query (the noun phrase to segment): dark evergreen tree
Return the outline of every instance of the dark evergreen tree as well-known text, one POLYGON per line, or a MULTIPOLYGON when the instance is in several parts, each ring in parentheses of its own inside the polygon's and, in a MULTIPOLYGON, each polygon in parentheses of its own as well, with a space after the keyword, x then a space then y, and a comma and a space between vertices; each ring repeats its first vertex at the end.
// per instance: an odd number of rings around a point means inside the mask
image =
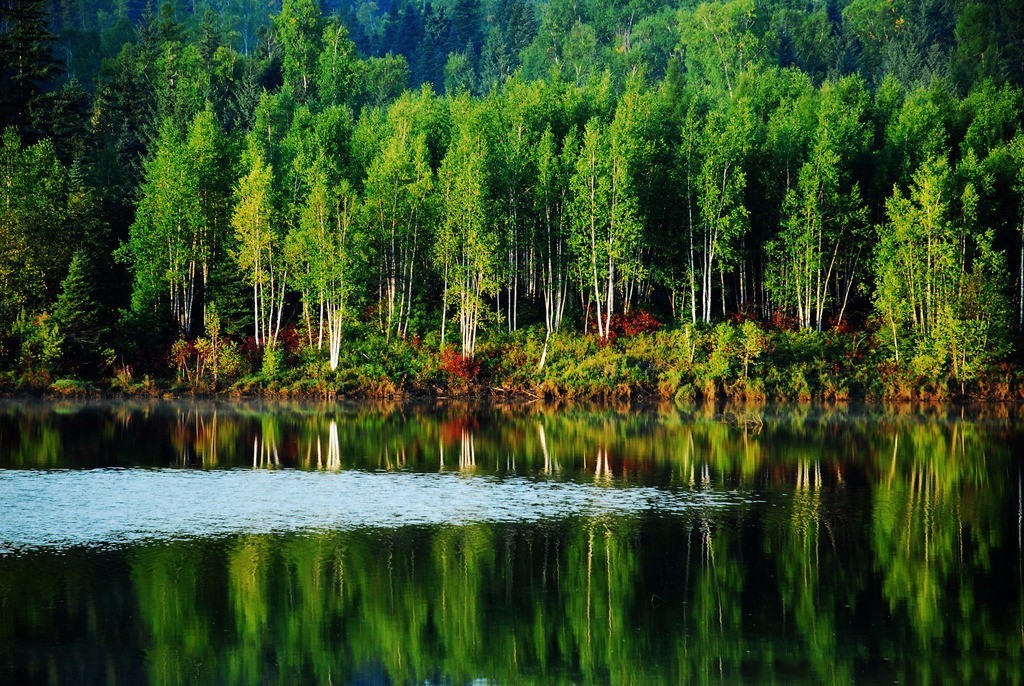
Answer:
POLYGON ((59 66, 53 55, 53 48, 56 38, 48 28, 48 10, 44 0, 3 0, 0 6, 0 126, 14 124, 26 132, 29 122, 29 108, 33 101, 49 89, 59 73, 59 66))
POLYGON ((475 57, 479 52, 482 42, 481 9, 479 0, 455 0, 452 12, 452 22, 455 33, 456 44, 467 50, 469 54, 475 57))
POLYGON ((63 338, 64 366, 73 373, 88 375, 103 372, 103 367, 100 354, 101 336, 105 333, 101 324, 103 318, 100 304, 95 296, 95 286, 96 274, 84 252, 79 250, 73 257, 56 302, 53 318, 63 338))

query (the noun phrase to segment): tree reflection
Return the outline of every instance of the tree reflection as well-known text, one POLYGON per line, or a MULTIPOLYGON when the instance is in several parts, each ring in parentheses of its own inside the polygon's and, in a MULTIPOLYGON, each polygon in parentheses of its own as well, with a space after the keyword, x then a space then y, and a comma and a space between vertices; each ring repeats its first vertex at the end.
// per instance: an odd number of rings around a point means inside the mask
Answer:
MULTIPOLYGON (((350 682, 655 683, 807 680, 829 683, 890 678, 906 681, 1019 683, 1024 637, 1024 488, 1014 447, 1021 435, 1011 417, 978 421, 953 415, 922 421, 911 414, 874 415, 829 408, 804 409, 798 416, 772 410, 678 410, 621 415, 595 410, 307 407, 234 410, 196 406, 173 411, 143 405, 93 413, 96 440, 145 455, 144 461, 114 450, 113 464, 265 469, 459 471, 480 487, 509 476, 598 483, 602 494, 651 485, 691 506, 679 511, 613 511, 511 525, 463 521, 442 525, 150 542, 116 550, 32 551, 0 554, 0 682, 68 681, 82 673, 91 681, 170 683, 350 682), (742 495, 731 507, 704 505, 698 497, 704 491, 742 495)), ((74 414, 26 408, 18 422, 0 414, 0 463, 7 467, 46 467, 99 458, 100 448, 72 457, 87 419, 74 414)))

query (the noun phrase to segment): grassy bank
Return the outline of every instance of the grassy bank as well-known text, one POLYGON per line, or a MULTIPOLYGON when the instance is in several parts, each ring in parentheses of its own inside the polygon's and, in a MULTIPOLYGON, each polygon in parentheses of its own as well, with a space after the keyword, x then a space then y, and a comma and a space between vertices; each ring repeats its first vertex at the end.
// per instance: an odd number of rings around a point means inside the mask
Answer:
POLYGON ((767 329, 748 321, 703 327, 687 325, 621 334, 605 344, 593 336, 570 333, 555 334, 545 343, 544 330, 530 329, 488 336, 472 360, 463 359, 453 347, 433 338, 391 339, 356 329, 343 346, 337 370, 330 370, 326 353, 291 331, 274 350, 263 350, 233 340, 178 342, 168 350, 154 352, 148 364, 133 366, 111 358, 105 374, 89 379, 60 373, 60 362, 33 357, 30 350, 21 356, 18 367, 0 376, 0 390, 75 395, 97 393, 140 395, 191 393, 333 397, 382 397, 494 395, 520 395, 559 399, 616 399, 648 397, 682 401, 717 398, 740 400, 917 400, 921 401, 976 400, 1009 401, 1024 399, 1024 372, 1010 362, 978 369, 954 363, 940 351, 907 341, 899 365, 883 334, 852 332, 767 329))

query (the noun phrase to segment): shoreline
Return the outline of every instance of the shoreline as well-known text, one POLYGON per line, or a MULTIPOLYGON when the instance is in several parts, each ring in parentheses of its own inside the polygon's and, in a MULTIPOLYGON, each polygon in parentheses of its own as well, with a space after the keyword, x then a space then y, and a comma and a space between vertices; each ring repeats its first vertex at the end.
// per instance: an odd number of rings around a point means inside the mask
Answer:
POLYGON ((683 326, 623 336, 609 343, 588 335, 556 334, 545 340, 542 332, 531 330, 496 336, 480 343, 476 357, 463 359, 451 347, 417 340, 390 340, 372 336, 349 338, 336 370, 329 369, 325 351, 299 344, 239 353, 238 343, 227 339, 205 353, 192 345, 188 354, 174 359, 158 350, 148 365, 112 364, 100 375, 93 368, 65 365, 53 372, 18 365, 0 374, 0 395, 133 397, 304 398, 314 400, 452 400, 577 401, 614 403, 637 400, 680 403, 721 401, 768 402, 1024 402, 1024 371, 1015 359, 974 366, 968 374, 956 375, 948 363, 925 350, 897 364, 878 332, 816 332, 727 324, 701 330, 683 326))

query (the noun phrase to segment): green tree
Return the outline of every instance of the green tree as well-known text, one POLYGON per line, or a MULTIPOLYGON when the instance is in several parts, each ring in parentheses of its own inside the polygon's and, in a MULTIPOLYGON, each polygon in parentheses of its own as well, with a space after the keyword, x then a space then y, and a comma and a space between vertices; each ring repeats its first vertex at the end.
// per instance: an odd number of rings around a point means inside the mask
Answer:
POLYGON ((80 372, 96 372, 100 339, 104 332, 103 317, 96 296, 96 275, 84 251, 78 251, 73 258, 55 304, 53 319, 64 338, 65 355, 72 368, 80 372))
POLYGON ((868 148, 870 133, 866 123, 867 94, 856 80, 848 80, 835 84, 826 84, 817 100, 818 118, 808 158, 799 171, 795 186, 789 189, 783 200, 783 230, 768 247, 772 265, 768 271, 768 285, 779 301, 794 307, 801 326, 821 330, 827 305, 834 300, 838 301, 838 316, 841 321, 855 282, 862 248, 860 229, 866 224, 867 214, 860 197, 859 187, 850 177, 850 162, 868 148))
MULTIPOLYGON (((724 270, 735 257, 738 244, 746 231, 749 214, 745 206, 743 194, 746 187, 746 175, 743 164, 747 150, 751 124, 748 113, 744 108, 724 105, 710 110, 703 118, 692 112, 685 119, 680 147, 681 176, 687 220, 686 224, 687 260, 691 315, 692 321, 711 322, 715 275, 719 275, 724 282, 724 270)), ((725 293, 722 291, 722 309, 725 310, 725 293)))
POLYGON ((357 78, 358 67, 356 46, 350 38, 346 25, 339 20, 333 20, 325 26, 322 39, 323 49, 319 56, 316 85, 320 101, 327 105, 337 105, 354 102, 358 85, 357 78))
MULTIPOLYGON (((944 158, 928 161, 917 173, 908 197, 897 189, 887 203, 887 224, 880 228, 876 256, 876 306, 891 328, 897 360, 899 359, 899 335, 908 328, 919 338, 913 363, 919 372, 935 375, 947 372, 960 383, 962 393, 968 381, 1003 353, 1006 336, 1006 301, 1002 289, 1007 280, 1004 254, 994 249, 994 232, 976 224, 978 193, 975 183, 968 181, 957 198, 955 181, 944 158)), ((961 164, 971 166, 969 158, 961 164)))
POLYGON ((243 159, 243 174, 236 187, 234 208, 231 220, 236 247, 231 253, 246 283, 252 288, 253 300, 254 336, 257 346, 273 347, 280 331, 288 271, 283 256, 282 237, 273 197, 273 168, 265 162, 263 146, 251 137, 243 159))
POLYGON ((544 319, 547 339, 560 328, 567 302, 570 257, 568 246, 569 219, 568 212, 568 181, 575 164, 576 145, 575 135, 568 135, 564 141, 560 155, 552 129, 548 126, 535 146, 535 163, 537 178, 534 195, 534 214, 537 224, 534 234, 534 244, 540 268, 540 280, 544 309, 544 319))
POLYGON ((384 124, 365 116, 359 125, 374 129, 367 137, 376 138, 378 133, 384 134, 373 144, 376 150, 366 169, 363 209, 368 235, 376 253, 377 293, 381 328, 390 339, 392 332, 404 337, 408 330, 412 312, 415 287, 424 244, 429 245, 429 239, 424 236, 431 214, 430 199, 434 184, 426 131, 434 104, 432 96, 404 96, 390 108, 384 124))
POLYGON ((444 343, 448 304, 453 302, 459 323, 463 358, 472 358, 475 353, 478 332, 485 307, 484 299, 496 289, 497 245, 493 222, 488 216, 487 185, 487 150, 469 101, 464 98, 452 103, 453 111, 459 124, 453 140, 442 162, 438 177, 441 206, 441 221, 434 250, 443 275, 444 290, 441 338, 444 343))
POLYGON ((165 43, 161 46, 153 68, 155 72, 155 102, 157 121, 173 120, 182 129, 208 106, 208 99, 211 93, 211 78, 207 60, 202 55, 198 47, 194 45, 175 41, 165 43))
POLYGON ((642 226, 637 214, 635 193, 629 182, 629 142, 620 126, 603 127, 595 117, 587 123, 571 183, 571 215, 570 247, 575 257, 577 278, 590 291, 591 303, 595 309, 597 331, 600 338, 607 338, 610 334, 611 317, 615 311, 615 295, 621 281, 639 269, 636 250, 642 226))
POLYGON ((42 0, 9 0, 0 7, 0 129, 12 123, 23 128, 28 122, 29 105, 43 93, 58 74, 58 64, 53 56, 53 44, 57 39, 50 30, 47 4, 42 0))
POLYGON ((309 321, 311 311, 316 311, 316 347, 322 349, 326 333, 330 367, 335 371, 338 366, 345 313, 354 286, 356 261, 356 238, 353 219, 357 211, 358 198, 348 182, 343 179, 336 187, 330 184, 325 162, 320 160, 313 166, 311 186, 303 202, 298 225, 288 234, 285 249, 295 285, 302 292, 309 334, 312 338, 314 328, 309 321))
POLYGON ((67 170, 60 163, 49 140, 23 147, 20 137, 13 128, 7 128, 0 139, 0 330, 9 328, 20 311, 35 312, 52 304, 77 244, 72 233, 67 232, 68 204, 67 170))
POLYGON ((371 57, 361 62, 358 74, 358 79, 361 84, 365 102, 370 105, 377 106, 383 106, 399 98, 408 87, 409 79, 409 64, 403 56, 388 55, 384 57, 371 57))
POLYGON ((454 96, 475 91, 476 85, 476 79, 472 63, 469 56, 464 53, 454 52, 449 54, 444 70, 444 89, 446 94, 454 96))
POLYGON ((758 14, 759 9, 753 0, 730 0, 726 2, 705 2, 692 9, 687 8, 680 11, 679 20, 679 50, 683 54, 688 72, 718 90, 733 94, 742 73, 760 57, 766 49, 758 35, 758 23, 763 20, 758 14))
POLYGON ((274 22, 283 47, 283 68, 284 78, 300 102, 305 102, 312 97, 318 70, 318 60, 324 51, 323 41, 324 29, 321 11, 316 0, 283 0, 280 13, 275 17, 274 22))
POLYGON ((129 262, 134 275, 133 306, 137 313, 168 306, 179 335, 192 335, 199 305, 205 306, 210 278, 226 226, 228 202, 224 169, 226 161, 221 145, 221 133, 211 109, 207 107, 196 115, 184 134, 170 118, 163 121, 153 157, 146 163, 144 185, 128 242, 121 251, 122 258, 129 262), (166 306, 159 305, 165 294, 166 306))

